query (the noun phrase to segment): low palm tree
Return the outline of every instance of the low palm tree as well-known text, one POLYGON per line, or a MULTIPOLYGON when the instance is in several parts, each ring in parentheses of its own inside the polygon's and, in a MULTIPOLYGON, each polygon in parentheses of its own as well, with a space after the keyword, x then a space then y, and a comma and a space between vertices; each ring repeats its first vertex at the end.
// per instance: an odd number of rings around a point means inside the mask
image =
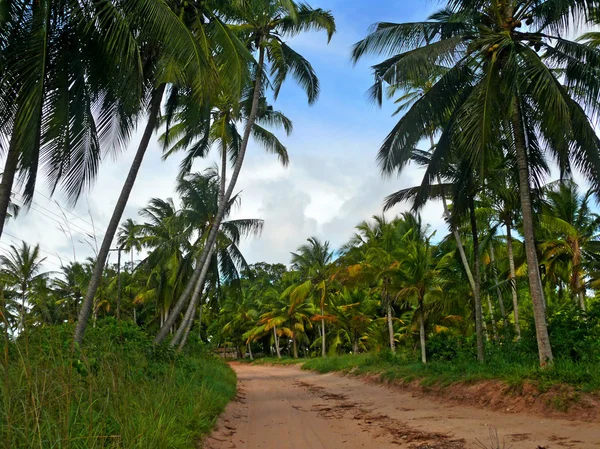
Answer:
POLYGON ((42 266, 45 258, 41 257, 39 245, 31 246, 24 241, 19 248, 11 245, 8 254, 0 256, 0 275, 5 285, 14 288, 16 294, 14 306, 19 310, 19 317, 18 331, 25 331, 27 308, 32 306, 30 296, 31 290, 36 282, 47 277, 48 273, 42 271, 42 266))
POLYGON ((586 303, 585 266, 592 248, 597 248, 600 243, 600 216, 592 212, 589 203, 594 191, 589 189, 582 197, 579 193, 577 185, 571 181, 563 181, 546 185, 544 202, 539 219, 541 231, 537 233, 541 241, 540 246, 542 257, 547 266, 547 273, 556 272, 560 265, 566 266, 569 272, 568 281, 573 296, 577 298, 580 308, 586 311, 586 303))
POLYGON ((299 296, 310 297, 320 309, 320 315, 318 318, 321 323, 321 335, 322 357, 325 357, 327 352, 326 339, 326 329, 325 322, 332 317, 325 314, 326 302, 329 296, 330 276, 328 269, 333 257, 333 253, 330 249, 330 244, 328 241, 322 242, 316 237, 310 237, 307 244, 301 245, 292 255, 291 264, 293 269, 298 271, 303 281, 295 287, 294 294, 299 296))

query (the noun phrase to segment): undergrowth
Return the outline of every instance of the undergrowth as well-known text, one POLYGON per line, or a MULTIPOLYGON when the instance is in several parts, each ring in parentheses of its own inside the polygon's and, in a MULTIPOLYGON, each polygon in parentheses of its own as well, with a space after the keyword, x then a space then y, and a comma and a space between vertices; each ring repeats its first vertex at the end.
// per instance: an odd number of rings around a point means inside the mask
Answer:
POLYGON ((135 326, 110 319, 87 331, 83 349, 73 351, 70 343, 74 327, 66 325, 35 329, 13 341, 5 339, 0 382, 0 447, 15 449, 21 448, 86 449, 111 448, 144 449, 191 449, 200 437, 211 430, 217 417, 235 393, 236 374, 224 363, 191 343, 185 355, 161 348, 153 348, 150 338, 135 326))
POLYGON ((301 368, 322 373, 337 371, 346 371, 355 374, 378 374, 388 380, 401 380, 407 382, 419 380, 423 386, 439 385, 444 386, 456 383, 469 383, 485 380, 501 380, 518 389, 527 381, 533 383, 541 391, 545 391, 556 385, 569 385, 580 391, 588 392, 600 391, 600 365, 594 363, 574 362, 567 360, 556 360, 553 367, 540 369, 536 360, 526 361, 522 360, 514 361, 502 359, 498 357, 489 358, 484 364, 468 359, 457 359, 450 361, 433 361, 425 365, 406 355, 395 355, 388 351, 374 354, 346 355, 332 357, 309 359, 301 368))

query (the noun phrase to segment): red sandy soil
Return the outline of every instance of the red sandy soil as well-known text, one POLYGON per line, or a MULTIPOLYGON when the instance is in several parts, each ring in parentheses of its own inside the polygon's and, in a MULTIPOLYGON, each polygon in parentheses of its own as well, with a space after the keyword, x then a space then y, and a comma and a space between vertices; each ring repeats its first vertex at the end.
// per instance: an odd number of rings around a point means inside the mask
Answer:
POLYGON ((233 364, 239 380, 237 400, 230 403, 212 435, 203 442, 204 449, 357 449, 361 448, 396 449, 523 449, 600 448, 600 422, 576 421, 521 412, 509 413, 484 409, 419 393, 415 395, 408 389, 391 388, 351 376, 341 376, 334 373, 322 375, 301 370, 296 366, 258 366, 243 364, 233 364), (500 444, 492 446, 491 437, 497 434, 500 444))

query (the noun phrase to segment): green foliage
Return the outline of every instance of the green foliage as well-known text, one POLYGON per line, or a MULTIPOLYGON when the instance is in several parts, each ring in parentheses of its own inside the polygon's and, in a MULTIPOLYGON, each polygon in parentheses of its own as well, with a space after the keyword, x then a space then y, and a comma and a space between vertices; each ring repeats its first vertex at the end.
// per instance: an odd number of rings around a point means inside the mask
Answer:
POLYGON ((412 355, 393 354, 389 351, 355 356, 347 355, 336 357, 310 359, 302 365, 303 369, 312 370, 322 373, 342 371, 358 375, 363 374, 379 374, 384 378, 390 380, 398 379, 407 382, 419 380, 422 385, 447 385, 455 383, 467 383, 490 379, 501 380, 512 386, 519 387, 526 381, 532 382, 542 391, 556 385, 570 385, 581 391, 600 391, 600 363, 574 363, 569 361, 557 360, 554 366, 548 369, 540 369, 535 353, 524 359, 514 358, 510 352, 490 357, 483 364, 476 361, 473 350, 469 356, 456 358, 450 361, 432 361, 425 365, 417 362, 412 355))
POLYGON ((8 342, 8 364, 3 360, 0 387, 0 439, 11 448, 47 447, 80 449, 111 448, 183 448, 188 449, 213 427, 215 419, 235 393, 235 374, 223 362, 192 347, 184 354, 152 346, 150 337, 133 324, 107 319, 98 321, 97 327, 90 329, 84 348, 71 350, 72 325, 65 325, 33 329, 15 342, 8 342))

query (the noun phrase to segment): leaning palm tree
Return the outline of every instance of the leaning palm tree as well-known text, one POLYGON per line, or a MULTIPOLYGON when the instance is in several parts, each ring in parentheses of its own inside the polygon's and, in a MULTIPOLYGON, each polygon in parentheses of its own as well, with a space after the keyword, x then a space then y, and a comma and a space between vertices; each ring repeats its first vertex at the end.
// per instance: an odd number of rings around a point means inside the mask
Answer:
MULTIPOLYGON (((305 4, 297 4, 291 0, 258 0, 243 3, 229 12, 232 16, 233 28, 245 41, 248 47, 257 54, 257 63, 253 66, 254 79, 250 91, 252 92, 250 106, 232 173, 204 248, 198 259, 197 268, 186 289, 175 305, 174 312, 179 313, 183 308, 187 299, 202 285, 207 272, 208 260, 215 244, 220 225, 240 174, 246 152, 259 112, 261 101, 268 86, 272 86, 277 98, 284 81, 291 75, 306 92, 310 104, 315 102, 319 94, 319 82, 310 63, 288 45, 283 39, 311 30, 325 30, 329 40, 335 31, 335 23, 333 17, 329 12, 319 9, 314 9, 305 4), (266 64, 270 65, 270 76, 265 72, 266 64)), ((167 335, 169 326, 173 324, 175 317, 171 317, 154 339, 155 344, 161 344, 167 335)))
MULTIPOLYGON (((201 251, 206 243, 206 239, 214 225, 214 219, 220 203, 222 182, 217 174, 216 170, 208 170, 204 175, 194 174, 180 180, 177 189, 181 196, 182 206, 180 217, 188 227, 185 235, 192 239, 192 251, 201 251)), ((209 260, 209 270, 211 277, 207 283, 217 287, 221 282, 231 282, 239 280, 241 270, 248 270, 248 265, 239 247, 240 239, 247 236, 258 235, 262 231, 263 221, 258 219, 230 219, 222 222, 219 231, 216 243, 209 260)), ((180 327, 170 343, 171 347, 177 344, 184 345, 190 330, 199 300, 202 295, 198 294, 193 296, 180 327)), ((239 204, 240 198, 237 194, 230 201, 226 210, 227 216, 235 206, 239 204)), ((199 292, 205 287, 204 283, 198 288, 199 292)))
POLYGON ((597 110, 600 82, 596 68, 600 60, 600 51, 560 36, 572 17, 589 17, 594 3, 583 0, 567 1, 546 0, 534 1, 450 0, 446 9, 432 16, 429 21, 403 24, 380 23, 370 35, 354 47, 353 57, 356 61, 369 53, 387 54, 391 57, 374 67, 376 76, 393 85, 400 85, 419 74, 428 75, 440 64, 450 69, 405 114, 386 139, 380 150, 379 159, 384 172, 402 170, 410 158, 410 152, 431 129, 443 128, 423 181, 424 193, 451 152, 456 151, 465 154, 473 171, 483 174, 488 152, 498 151, 497 142, 507 140, 517 162, 529 285, 533 305, 540 364, 544 366, 553 360, 546 322, 543 293, 536 250, 530 183, 530 176, 536 163, 545 159, 541 151, 542 142, 547 142, 549 152, 565 173, 573 163, 595 187, 600 185, 600 166, 599 141, 583 107, 593 113, 597 110))
POLYGON ((218 14, 208 5, 202 2, 186 2, 163 10, 164 16, 173 18, 168 33, 172 31, 187 37, 188 50, 184 52, 180 49, 174 49, 164 45, 158 35, 141 33, 139 39, 148 39, 147 45, 151 51, 146 51, 147 58, 140 58, 145 69, 144 75, 145 99, 141 113, 147 112, 147 122, 133 161, 105 233, 96 264, 81 310, 74 336, 75 342, 81 343, 93 302, 111 246, 151 138, 158 124, 163 98, 167 90, 171 93, 169 103, 176 101, 181 89, 187 89, 192 96, 200 101, 217 85, 219 69, 229 75, 230 79, 221 80, 221 85, 227 85, 234 93, 239 90, 245 73, 248 56, 229 29, 221 20, 218 14))
POLYGON ((41 257, 39 245, 33 247, 22 241, 22 245, 18 248, 11 244, 8 254, 0 256, 0 275, 5 285, 14 288, 18 298, 21 304, 15 304, 19 311, 20 318, 18 328, 21 332, 25 330, 25 320, 27 308, 31 301, 30 295, 33 284, 37 281, 47 277, 48 273, 42 271, 42 265, 45 259, 41 257))

